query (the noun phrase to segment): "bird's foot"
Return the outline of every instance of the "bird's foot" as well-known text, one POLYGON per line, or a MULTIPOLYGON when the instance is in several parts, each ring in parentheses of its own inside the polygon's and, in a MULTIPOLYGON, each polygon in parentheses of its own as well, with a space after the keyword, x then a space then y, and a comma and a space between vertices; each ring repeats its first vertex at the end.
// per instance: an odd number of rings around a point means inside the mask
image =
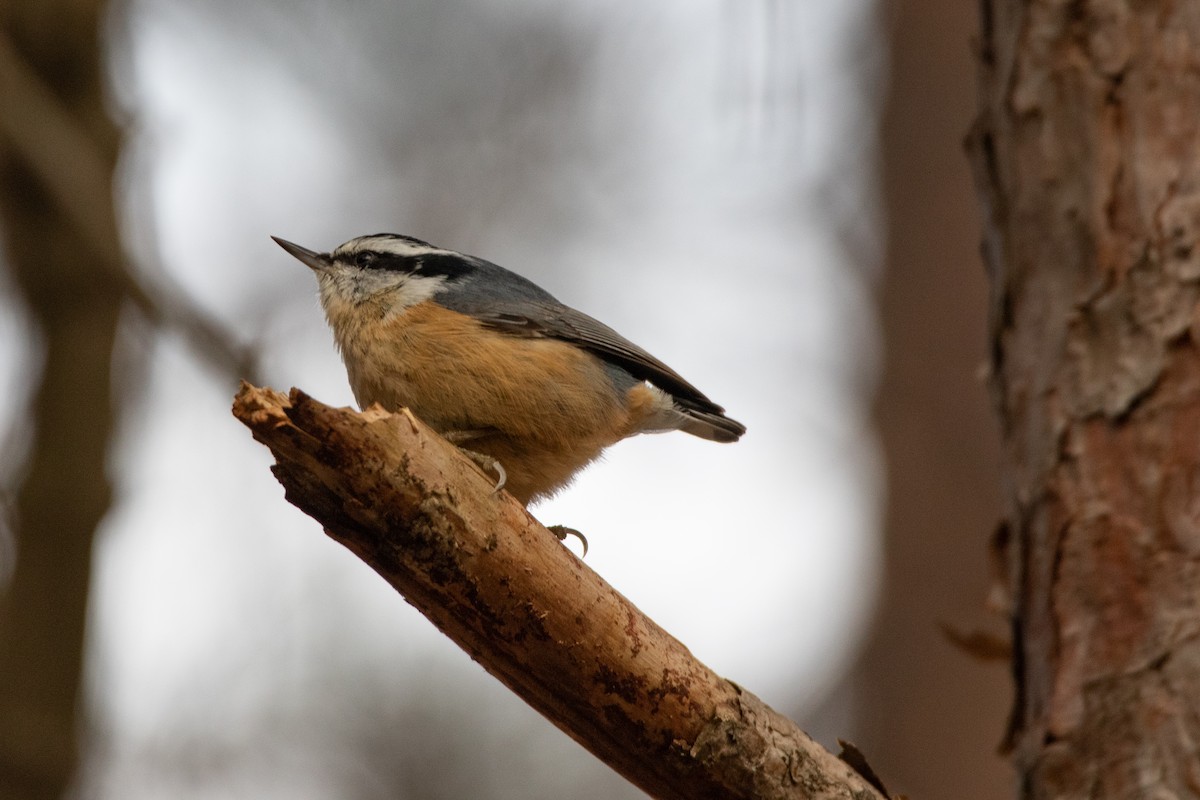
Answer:
POLYGON ((578 530, 562 525, 550 525, 547 529, 557 537, 561 541, 565 541, 568 536, 574 536, 578 538, 582 545, 582 557, 586 557, 588 550, 588 543, 586 537, 578 530))
POLYGON ((494 429, 464 429, 446 431, 441 434, 445 439, 460 447, 464 444, 496 433, 494 429))
POLYGON ((503 489, 507 482, 507 473, 502 464, 493 457, 473 451, 462 448, 459 449, 479 466, 486 473, 494 471, 499 478, 493 489, 491 494, 495 494, 503 489))

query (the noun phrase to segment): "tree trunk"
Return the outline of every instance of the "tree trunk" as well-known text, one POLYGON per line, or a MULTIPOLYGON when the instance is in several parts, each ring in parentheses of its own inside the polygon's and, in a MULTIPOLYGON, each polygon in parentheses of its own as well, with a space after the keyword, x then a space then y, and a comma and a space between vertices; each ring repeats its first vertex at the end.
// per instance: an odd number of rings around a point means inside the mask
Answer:
POLYGON ((119 251, 111 179, 120 137, 105 111, 100 33, 104 2, 41 0, 0 4, 0 117, 36 128, 43 142, 59 142, 65 136, 61 126, 21 101, 34 94, 42 105, 65 109, 72 124, 89 134, 89 145, 107 170, 99 187, 78 178, 75 161, 39 165, 10 132, 20 126, 5 123, 0 141, 0 217, 6 260, 38 330, 46 354, 28 421, 32 454, 13 509, 17 558, 11 581, 0 597, 0 793, 5 799, 61 797, 76 769, 78 729, 77 720, 93 533, 111 501, 106 462, 112 415, 111 359, 122 294, 110 271, 96 267, 119 251), (86 208, 95 229, 84 233, 50 188, 46 168, 58 169, 59 183, 74 184, 74 202, 86 208))
POLYGON ((860 745, 892 786, 920 800, 1000 800, 1011 796, 1010 768, 997 750, 1012 692, 1002 663, 981 663, 948 643, 938 625, 1006 633, 1002 622, 983 608, 990 578, 986 546, 999 512, 997 429, 979 373, 986 357, 987 285, 978 263, 978 215, 974 206, 969 165, 960 150, 971 119, 974 94, 969 38, 976 22, 975 6, 962 0, 887 0, 879 10, 886 17, 890 55, 887 99, 880 128, 884 201, 888 227, 885 269, 878 294, 884 363, 876 404, 876 418, 887 466, 887 507, 884 522, 884 577, 877 621, 859 666, 857 691, 862 701, 860 745))
POLYGON ((1009 581, 1014 629, 1014 667, 1017 693, 1010 732, 1022 798, 1200 798, 1200 374, 1200 247, 1200 2, 1071 2, 1043 0, 984 0, 980 47, 981 112, 970 144, 986 215, 985 256, 991 280, 992 392, 1002 425, 1005 451, 1009 581))

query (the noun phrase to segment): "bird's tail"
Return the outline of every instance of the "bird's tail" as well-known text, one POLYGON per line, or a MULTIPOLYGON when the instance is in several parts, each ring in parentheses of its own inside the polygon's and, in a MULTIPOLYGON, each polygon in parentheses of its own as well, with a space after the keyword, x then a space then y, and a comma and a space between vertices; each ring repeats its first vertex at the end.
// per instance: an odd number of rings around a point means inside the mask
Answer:
POLYGON ((681 430, 701 438, 722 443, 730 443, 738 441, 746 431, 746 426, 718 412, 686 408, 681 410, 687 420, 680 426, 681 430))

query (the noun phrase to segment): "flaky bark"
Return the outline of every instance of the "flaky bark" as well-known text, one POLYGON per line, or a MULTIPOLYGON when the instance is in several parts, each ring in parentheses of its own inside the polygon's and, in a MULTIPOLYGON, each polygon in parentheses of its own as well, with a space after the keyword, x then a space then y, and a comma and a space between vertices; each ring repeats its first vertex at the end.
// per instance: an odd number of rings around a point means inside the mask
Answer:
POLYGON ((363 559, 474 659, 564 731, 647 792, 659 798, 849 798, 875 800, 882 797, 865 779, 751 694, 716 675, 569 552, 512 497, 492 493, 492 478, 481 474, 462 454, 409 414, 331 408, 294 391, 290 397, 244 384, 233 411, 276 456, 274 471, 291 502, 325 525, 326 533, 363 559))
POLYGON ((983 5, 981 114, 970 144, 988 217, 985 252, 992 285, 993 390, 1006 445, 1008 549, 1018 695, 1010 735, 1024 798, 1200 798, 1200 313, 1200 2, 987 0, 983 5))

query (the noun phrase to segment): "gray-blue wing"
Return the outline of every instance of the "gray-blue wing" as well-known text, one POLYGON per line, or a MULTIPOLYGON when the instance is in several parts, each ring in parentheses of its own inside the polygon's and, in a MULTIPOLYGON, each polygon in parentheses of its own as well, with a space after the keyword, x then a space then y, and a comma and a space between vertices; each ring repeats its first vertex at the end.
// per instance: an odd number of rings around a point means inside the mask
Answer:
POLYGON ((729 434, 732 441, 745 432, 744 426, 723 416, 724 410, 663 362, 594 318, 562 304, 535 284, 494 264, 480 261, 481 275, 437 296, 437 301, 449 308, 474 317, 489 327, 517 336, 554 338, 572 343, 623 369, 638 380, 645 380, 670 394, 680 407, 696 414, 729 434))

